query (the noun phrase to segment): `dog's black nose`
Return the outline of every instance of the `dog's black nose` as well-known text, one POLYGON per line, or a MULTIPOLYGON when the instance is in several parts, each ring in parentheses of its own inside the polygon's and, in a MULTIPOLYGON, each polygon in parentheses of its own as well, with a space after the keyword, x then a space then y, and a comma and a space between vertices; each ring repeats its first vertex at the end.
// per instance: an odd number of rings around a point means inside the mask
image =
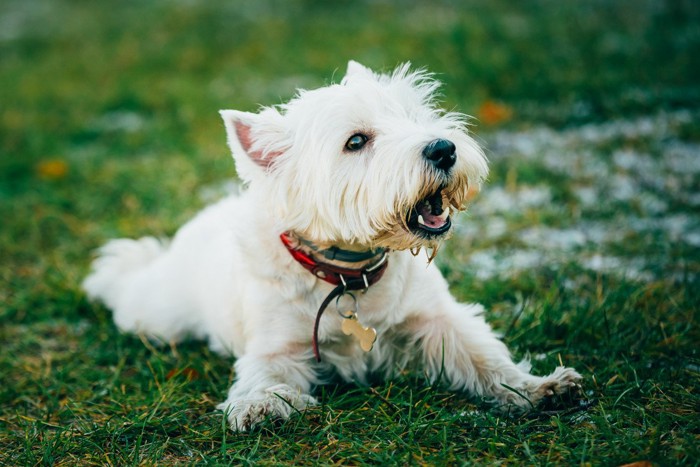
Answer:
POLYGON ((454 165, 456 160, 455 145, 450 140, 438 139, 429 143, 423 150, 423 156, 427 159, 438 169, 443 171, 447 171, 454 165))

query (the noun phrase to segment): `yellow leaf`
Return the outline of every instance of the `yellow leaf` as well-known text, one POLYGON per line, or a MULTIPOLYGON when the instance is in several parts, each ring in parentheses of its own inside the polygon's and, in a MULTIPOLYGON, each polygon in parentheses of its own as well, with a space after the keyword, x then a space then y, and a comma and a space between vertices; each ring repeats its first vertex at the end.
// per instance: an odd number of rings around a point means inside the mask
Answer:
POLYGON ((64 178, 68 172, 68 165, 65 161, 58 159, 48 159, 38 163, 35 168, 38 176, 43 179, 54 180, 64 178))

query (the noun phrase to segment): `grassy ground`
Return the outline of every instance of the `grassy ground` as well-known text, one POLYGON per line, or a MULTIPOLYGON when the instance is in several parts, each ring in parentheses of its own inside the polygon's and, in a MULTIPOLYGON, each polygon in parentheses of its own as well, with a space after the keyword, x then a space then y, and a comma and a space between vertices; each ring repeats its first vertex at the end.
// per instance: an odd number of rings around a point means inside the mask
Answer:
POLYGON ((658 465, 700 465, 700 367, 698 322, 700 255, 700 7, 693 1, 558 2, 554 0, 442 2, 254 2, 103 2, 6 0, 0 6, 0 456, 0 465, 207 464, 247 463, 278 464, 620 464, 646 460, 658 465), (197 342, 160 350, 117 332, 106 309, 88 303, 78 286, 87 271, 91 250, 113 236, 168 235, 208 201, 220 195, 235 175, 216 110, 226 107, 248 110, 288 98, 296 87, 315 87, 338 77, 350 57, 380 69, 408 60, 441 74, 446 104, 479 117, 476 133, 488 148, 493 170, 488 186, 439 258, 456 296, 488 304, 488 317, 519 358, 530 352, 536 371, 545 372, 561 361, 585 374, 584 402, 569 410, 509 418, 490 412, 479 402, 429 386, 418 373, 368 388, 337 384, 317 390, 322 405, 279 425, 269 424, 248 434, 231 434, 214 408, 232 380, 230 364, 197 342))

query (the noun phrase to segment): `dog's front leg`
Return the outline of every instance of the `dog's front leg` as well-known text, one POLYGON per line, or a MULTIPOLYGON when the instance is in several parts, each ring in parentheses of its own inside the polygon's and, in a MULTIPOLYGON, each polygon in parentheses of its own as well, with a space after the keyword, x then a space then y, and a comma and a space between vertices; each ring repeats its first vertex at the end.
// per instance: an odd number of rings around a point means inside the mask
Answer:
POLYGON ((308 352, 293 353, 276 352, 272 353, 248 353, 235 362, 236 380, 229 391, 227 400, 217 406, 227 415, 231 428, 235 431, 245 431, 267 418, 286 419, 294 412, 303 410, 308 406, 317 404, 316 400, 309 394, 312 382, 316 379, 310 365, 308 352))
POLYGON ((559 367, 550 375, 541 377, 530 374, 528 362, 514 363, 507 348, 493 332, 482 316, 483 310, 482 305, 468 305, 458 304, 450 296, 443 307, 433 308, 429 313, 422 313, 411 320, 412 333, 418 337, 425 367, 432 380, 442 379, 447 381, 451 389, 464 391, 485 397, 506 410, 520 410, 533 408, 545 398, 577 388, 581 376, 571 368, 559 367))

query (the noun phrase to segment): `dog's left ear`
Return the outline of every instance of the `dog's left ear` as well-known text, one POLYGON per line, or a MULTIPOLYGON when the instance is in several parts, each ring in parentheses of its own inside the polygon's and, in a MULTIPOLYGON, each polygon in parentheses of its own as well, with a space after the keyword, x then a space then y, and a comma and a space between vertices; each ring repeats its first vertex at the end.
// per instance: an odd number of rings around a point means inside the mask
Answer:
POLYGON ((276 109, 269 107, 257 114, 232 110, 221 110, 220 114, 224 121, 229 146, 233 154, 239 176, 245 180, 249 181, 257 174, 268 172, 289 146, 287 132, 283 121, 283 117, 276 109))

